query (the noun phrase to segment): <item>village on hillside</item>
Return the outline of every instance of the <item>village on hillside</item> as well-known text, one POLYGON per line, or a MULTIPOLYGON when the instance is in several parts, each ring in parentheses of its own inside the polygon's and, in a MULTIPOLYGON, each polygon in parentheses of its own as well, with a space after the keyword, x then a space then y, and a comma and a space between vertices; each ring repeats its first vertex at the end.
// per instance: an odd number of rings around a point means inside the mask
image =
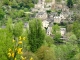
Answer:
MULTIPOLYGON (((62 0, 61 5, 60 3, 56 3, 56 2, 57 1, 53 0, 49 2, 44 1, 46 0, 39 0, 37 4, 35 4, 34 8, 30 9, 33 11, 31 12, 36 14, 34 15, 36 16, 32 17, 33 19, 34 17, 37 18, 41 19, 42 21, 43 27, 46 31, 46 34, 52 36, 52 27, 55 23, 59 24, 67 22, 71 21, 69 22, 73 22, 71 17, 68 17, 72 15, 73 15, 73 11, 70 11, 68 7, 66 6, 65 1, 66 0, 62 0), (69 20, 70 21, 67 20, 68 18, 69 20)), ((60 32, 62 37, 64 37, 66 33, 66 28, 61 26, 60 27, 60 32)))
POLYGON ((80 0, 0 0, 0 60, 80 60, 80 0))

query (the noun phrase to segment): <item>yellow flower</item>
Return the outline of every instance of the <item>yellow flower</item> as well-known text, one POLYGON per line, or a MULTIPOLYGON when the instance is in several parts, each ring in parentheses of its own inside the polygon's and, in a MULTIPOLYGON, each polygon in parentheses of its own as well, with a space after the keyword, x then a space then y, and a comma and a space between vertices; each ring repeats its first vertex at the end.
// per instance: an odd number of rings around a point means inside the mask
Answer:
POLYGON ((22 40, 21 36, 20 35, 19 40, 22 40))
POLYGON ((18 54, 22 54, 22 48, 18 48, 18 50, 17 48, 18 54))
POLYGON ((16 60, 16 59, 17 58, 13 59, 16 60))
POLYGON ((21 59, 24 60, 27 58, 22 56, 21 55, 21 59))
POLYGON ((9 47, 9 52, 11 52, 11 49, 9 47))
POLYGON ((32 56, 30 59, 31 60, 33 60, 32 56))
POLYGON ((22 44, 22 41, 19 41, 18 44, 22 44))
POLYGON ((11 53, 8 53, 8 57, 11 57, 11 53))
POLYGON ((14 53, 12 53, 12 57, 14 57, 14 53))
POLYGON ((15 42, 14 38, 13 40, 13 44, 15 42))
POLYGON ((23 40, 25 40, 25 37, 23 37, 23 40))

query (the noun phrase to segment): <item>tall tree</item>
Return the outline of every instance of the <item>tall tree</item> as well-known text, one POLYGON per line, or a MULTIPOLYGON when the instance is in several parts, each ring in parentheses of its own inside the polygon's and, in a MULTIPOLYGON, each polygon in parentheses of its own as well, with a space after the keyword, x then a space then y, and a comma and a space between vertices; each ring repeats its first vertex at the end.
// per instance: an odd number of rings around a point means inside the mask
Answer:
POLYGON ((73 23, 73 31, 77 38, 80 39, 80 23, 77 21, 73 23))
POLYGON ((45 35, 43 30, 42 27, 41 21, 38 19, 34 19, 30 21, 29 22, 29 29, 28 36, 30 47, 30 49, 33 53, 34 52, 42 45, 44 38, 45 35))
POLYGON ((5 14, 3 10, 0 8, 0 21, 4 16, 5 14))
POLYGON ((73 1, 71 0, 67 0, 67 5, 70 9, 71 8, 73 7, 73 1))
POLYGON ((23 30, 23 25, 22 21, 19 22, 14 24, 13 32, 14 36, 18 37, 22 34, 23 30))

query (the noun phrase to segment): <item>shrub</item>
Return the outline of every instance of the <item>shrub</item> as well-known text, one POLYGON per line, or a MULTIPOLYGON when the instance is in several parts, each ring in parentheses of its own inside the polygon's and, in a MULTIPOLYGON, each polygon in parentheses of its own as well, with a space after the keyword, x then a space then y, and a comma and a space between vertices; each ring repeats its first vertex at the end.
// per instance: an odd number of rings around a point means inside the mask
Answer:
POLYGON ((40 60, 56 60, 55 54, 54 50, 53 50, 50 48, 46 46, 42 46, 37 50, 36 54, 39 59, 40 60))

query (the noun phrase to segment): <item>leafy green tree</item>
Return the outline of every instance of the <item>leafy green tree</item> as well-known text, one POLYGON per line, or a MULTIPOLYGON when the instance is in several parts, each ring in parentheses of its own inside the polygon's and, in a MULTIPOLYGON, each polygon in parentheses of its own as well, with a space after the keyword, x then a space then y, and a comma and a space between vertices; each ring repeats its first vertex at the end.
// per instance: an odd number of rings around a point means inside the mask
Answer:
POLYGON ((73 31, 77 38, 80 39, 80 23, 77 21, 73 23, 73 31))
POLYGON ((53 24, 52 31, 53 35, 54 34, 58 31, 60 31, 60 28, 58 24, 54 25, 53 24))
POLYGON ((56 33, 54 37, 53 38, 55 43, 60 43, 64 40, 59 39, 61 38, 61 34, 60 33, 56 33))
POLYGON ((75 44, 77 42, 77 38, 73 33, 70 37, 69 35, 69 41, 73 44, 75 44))
POLYGON ((7 57, 7 51, 9 48, 10 46, 12 48, 13 47, 12 40, 13 39, 12 36, 13 38, 10 26, 12 25, 8 24, 11 25, 3 29, 1 27, 0 32, 0 38, 1 36, 0 41, 0 49, 1 47, 0 52, 0 60, 8 60, 7 57))
POLYGON ((29 8, 34 7, 33 1, 31 0, 21 0, 20 3, 21 1, 20 6, 23 7, 21 6, 29 8))
POLYGON ((8 18, 6 25, 7 32, 8 31, 10 32, 13 33, 13 28, 12 19, 10 18, 8 18))
POLYGON ((57 54, 55 54, 57 59, 55 60, 74 60, 72 58, 75 56, 78 51, 79 48, 78 48, 77 44, 74 45, 70 43, 68 43, 64 44, 56 45, 55 49, 55 53, 57 54))
POLYGON ((41 21, 38 19, 34 19, 29 21, 29 26, 28 37, 30 48, 31 51, 34 52, 43 44, 43 42, 45 35, 43 30, 42 27, 41 21))
POLYGON ((73 24, 67 24, 67 27, 66 25, 67 32, 71 32, 73 29, 73 24))
POLYGON ((3 2, 5 5, 9 5, 9 0, 3 0, 3 2))
POLYGON ((73 0, 67 0, 67 6, 70 8, 74 7, 73 6, 73 0))
POLYGON ((1 8, 0 10, 0 20, 3 18, 5 14, 3 10, 1 8))
POLYGON ((45 39, 44 39, 48 45, 50 47, 54 42, 53 38, 49 36, 45 36, 45 39))
POLYGON ((46 46, 42 46, 37 50, 36 54, 39 59, 40 60, 56 60, 55 52, 54 49, 52 49, 46 46))
POLYGON ((59 38, 61 38, 60 29, 60 28, 57 24, 52 27, 52 32, 54 36, 53 38, 55 43, 59 43, 63 41, 59 38))
POLYGON ((17 37, 21 36, 21 35, 23 31, 23 25, 22 21, 18 22, 17 24, 17 22, 14 24, 13 33, 14 36, 17 37))

